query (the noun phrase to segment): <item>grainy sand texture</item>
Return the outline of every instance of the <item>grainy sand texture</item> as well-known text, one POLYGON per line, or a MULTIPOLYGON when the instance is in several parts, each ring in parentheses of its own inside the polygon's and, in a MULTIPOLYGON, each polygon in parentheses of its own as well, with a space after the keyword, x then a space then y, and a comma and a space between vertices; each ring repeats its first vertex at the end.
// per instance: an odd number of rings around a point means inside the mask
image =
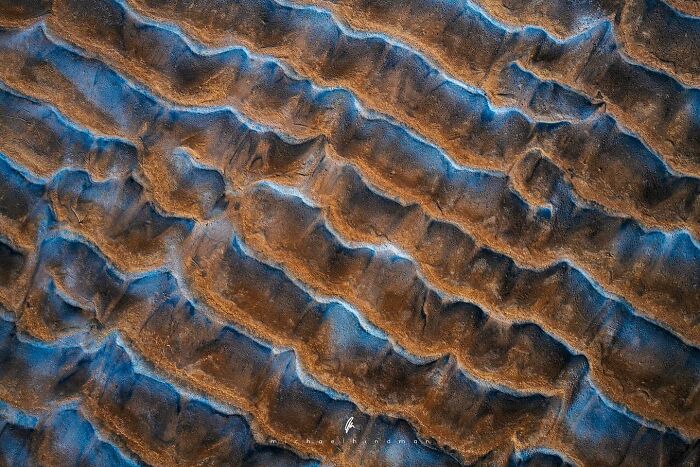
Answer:
POLYGON ((689 0, 0 0, 0 466, 289 466, 700 466, 700 1, 689 0))

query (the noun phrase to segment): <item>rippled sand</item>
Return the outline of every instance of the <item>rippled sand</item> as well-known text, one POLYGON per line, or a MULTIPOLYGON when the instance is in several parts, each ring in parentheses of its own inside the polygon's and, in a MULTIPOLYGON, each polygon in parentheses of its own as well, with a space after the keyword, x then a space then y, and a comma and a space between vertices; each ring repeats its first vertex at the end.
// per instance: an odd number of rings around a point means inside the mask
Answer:
POLYGON ((511 0, 240 0, 0 0, 0 465, 313 465, 392 466, 472 465, 693 466, 700 465, 700 8, 696 0, 511 0))

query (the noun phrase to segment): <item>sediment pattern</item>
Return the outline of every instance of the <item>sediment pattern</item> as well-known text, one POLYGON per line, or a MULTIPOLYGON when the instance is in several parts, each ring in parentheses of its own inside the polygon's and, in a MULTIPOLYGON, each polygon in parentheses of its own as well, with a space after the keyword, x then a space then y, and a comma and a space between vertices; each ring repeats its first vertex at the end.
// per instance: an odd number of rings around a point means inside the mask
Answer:
POLYGON ((699 25, 692 2, 503 2, 307 0, 248 0, 243 2, 134 0, 0 2, 0 460, 7 465, 697 465, 700 461, 700 131, 699 25))

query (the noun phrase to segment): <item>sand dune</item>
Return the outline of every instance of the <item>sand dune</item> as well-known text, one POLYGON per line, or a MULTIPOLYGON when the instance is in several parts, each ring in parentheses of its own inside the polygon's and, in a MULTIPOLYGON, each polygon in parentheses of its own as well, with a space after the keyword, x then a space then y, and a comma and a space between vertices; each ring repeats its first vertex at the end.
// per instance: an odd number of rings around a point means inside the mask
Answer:
POLYGON ((566 2, 253 0, 226 3, 212 0, 44 0, 0 3, 0 458, 3 465, 592 465, 695 465, 700 463, 700 106, 698 9, 689 1, 566 2))

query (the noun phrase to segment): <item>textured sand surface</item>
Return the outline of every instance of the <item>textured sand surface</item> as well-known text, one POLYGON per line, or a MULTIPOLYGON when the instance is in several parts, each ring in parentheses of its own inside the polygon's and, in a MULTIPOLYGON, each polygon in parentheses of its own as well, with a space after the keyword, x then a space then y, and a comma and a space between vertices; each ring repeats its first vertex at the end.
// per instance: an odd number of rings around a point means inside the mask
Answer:
POLYGON ((0 465, 77 465, 618 466, 700 466, 700 2, 691 0, 0 0, 0 465))

